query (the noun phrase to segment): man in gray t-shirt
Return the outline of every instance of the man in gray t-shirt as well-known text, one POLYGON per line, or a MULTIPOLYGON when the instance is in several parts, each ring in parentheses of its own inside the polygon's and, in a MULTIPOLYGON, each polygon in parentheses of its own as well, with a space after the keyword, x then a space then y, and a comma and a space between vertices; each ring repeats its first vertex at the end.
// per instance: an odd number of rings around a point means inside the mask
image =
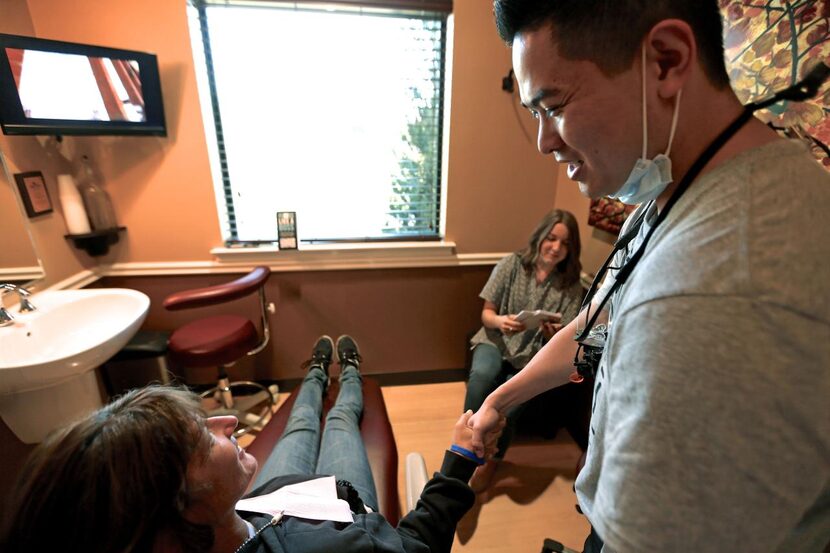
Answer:
MULTIPOLYGON (((830 179, 800 144, 778 141, 736 156, 699 179, 657 230, 636 273, 612 299, 611 332, 597 373, 589 450, 585 467, 575 484, 580 505, 606 543, 623 544, 622 550, 639 550, 635 545, 649 544, 649 550, 673 550, 678 542, 699 550, 750 551, 821 551, 830 530, 827 452, 830 445, 830 407, 828 377, 830 366, 830 272, 821 260, 830 259, 829 240, 804 240, 821 224, 824 206, 830 204, 830 179), (748 521, 753 527, 751 534, 737 531, 748 521), (800 186, 788 191, 788 182, 798 182, 800 186), (634 525, 625 513, 636 513, 634 525)), ((657 214, 652 205, 637 238, 644 236, 657 214)), ((631 251, 640 246, 636 237, 631 251)))
MULTIPOLYGON (((717 148, 654 232, 638 264, 602 315, 610 330, 594 387, 595 400, 587 461, 575 484, 580 505, 593 526, 584 550, 588 552, 692 551, 821 552, 830 540, 830 236, 823 211, 830 203, 830 178, 801 145, 783 141, 753 117, 717 148)), ((495 12, 500 34, 512 47, 514 69, 522 102, 539 121, 538 150, 568 164, 568 174, 588 197, 614 195, 645 210, 644 224, 628 249, 635 252, 696 160, 743 112, 724 71, 718 3, 714 0, 619 0, 612 2, 549 0, 495 0, 495 12)), ((558 334, 516 376, 491 394, 470 422, 476 434, 494 426, 499 413, 547 389, 567 382, 577 347, 572 337, 587 324, 584 312, 558 334)), ((614 269, 592 304, 593 313, 617 276, 614 269)))

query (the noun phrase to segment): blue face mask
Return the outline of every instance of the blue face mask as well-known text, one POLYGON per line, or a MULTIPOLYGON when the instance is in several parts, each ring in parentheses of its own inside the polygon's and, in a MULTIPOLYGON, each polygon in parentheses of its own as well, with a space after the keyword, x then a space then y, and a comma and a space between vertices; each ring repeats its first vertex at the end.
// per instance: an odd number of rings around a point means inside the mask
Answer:
POLYGON ((668 145, 665 154, 659 154, 652 160, 646 159, 648 139, 646 108, 646 65, 645 47, 642 51, 643 77, 642 87, 643 139, 643 150, 642 157, 636 161, 634 167, 624 185, 615 193, 608 196, 618 199, 625 204, 634 205, 653 200, 659 196, 672 181, 670 151, 678 119, 679 105, 682 89, 678 93, 675 99, 675 104, 668 145))

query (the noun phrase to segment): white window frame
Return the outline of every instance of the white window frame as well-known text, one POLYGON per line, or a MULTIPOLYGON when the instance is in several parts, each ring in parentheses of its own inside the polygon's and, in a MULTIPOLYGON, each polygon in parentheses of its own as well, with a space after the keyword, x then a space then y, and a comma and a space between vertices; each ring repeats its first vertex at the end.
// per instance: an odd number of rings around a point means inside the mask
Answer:
MULTIPOLYGON (((445 21, 444 41, 443 101, 441 122, 443 126, 439 140, 441 146, 438 191, 440 201, 438 219, 439 227, 434 237, 419 237, 415 241, 405 236, 391 238, 387 240, 349 241, 321 244, 301 244, 298 251, 280 251, 272 244, 248 244, 230 241, 229 229, 223 225, 222 232, 225 245, 211 249, 211 253, 219 263, 236 263, 270 261, 282 256, 288 256, 284 263, 286 270, 326 269, 331 268, 375 268, 455 265, 458 261, 454 243, 444 241, 446 228, 447 172, 451 82, 453 17, 449 12, 445 21), (297 262, 298 256, 305 256, 307 261, 297 262)), ((227 210, 225 191, 211 104, 210 84, 201 68, 205 63, 201 37, 195 35, 191 26, 194 61, 197 66, 197 80, 218 210, 227 210)), ((194 7, 188 5, 189 17, 193 17, 194 7)), ((413 0, 416 5, 424 0, 413 0)), ((253 0, 254 4, 262 2, 253 0)))

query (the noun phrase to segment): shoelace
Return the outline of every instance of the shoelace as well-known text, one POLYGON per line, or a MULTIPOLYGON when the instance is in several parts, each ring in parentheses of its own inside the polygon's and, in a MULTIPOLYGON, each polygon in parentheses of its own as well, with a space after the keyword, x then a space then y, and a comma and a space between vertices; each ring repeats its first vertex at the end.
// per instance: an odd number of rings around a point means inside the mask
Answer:
POLYGON ((358 353, 354 351, 348 351, 343 354, 340 358, 340 365, 351 364, 356 365, 362 362, 362 356, 358 353))
POLYGON ((304 370, 313 365, 319 366, 324 368, 330 364, 330 359, 325 356, 321 354, 313 354, 311 358, 305 361, 301 364, 301 368, 304 370))

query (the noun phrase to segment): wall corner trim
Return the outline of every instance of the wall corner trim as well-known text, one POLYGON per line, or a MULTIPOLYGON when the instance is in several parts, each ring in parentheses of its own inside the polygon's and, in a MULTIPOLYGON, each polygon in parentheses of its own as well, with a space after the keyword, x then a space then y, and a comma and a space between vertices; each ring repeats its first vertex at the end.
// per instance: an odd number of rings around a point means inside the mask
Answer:
MULTIPOLYGON (((233 261, 167 261, 118 263, 100 266, 94 270, 85 270, 74 275, 49 287, 51 289, 73 289, 87 286, 102 278, 109 277, 140 276, 166 276, 200 274, 243 273, 258 265, 267 265, 275 272, 285 272, 416 268, 482 266, 494 265, 508 253, 494 252, 459 254, 451 253, 443 255, 403 255, 399 254, 390 256, 374 256, 347 254, 332 254, 328 253, 307 258, 285 257, 281 260, 267 259, 255 256, 249 256, 233 261)), ((303 249, 298 253, 306 253, 303 249)))
POLYGON ((47 290, 59 290, 80 289, 93 283, 105 276, 100 269, 97 268, 93 270, 84 270, 74 274, 61 281, 52 284, 45 288, 47 290))

